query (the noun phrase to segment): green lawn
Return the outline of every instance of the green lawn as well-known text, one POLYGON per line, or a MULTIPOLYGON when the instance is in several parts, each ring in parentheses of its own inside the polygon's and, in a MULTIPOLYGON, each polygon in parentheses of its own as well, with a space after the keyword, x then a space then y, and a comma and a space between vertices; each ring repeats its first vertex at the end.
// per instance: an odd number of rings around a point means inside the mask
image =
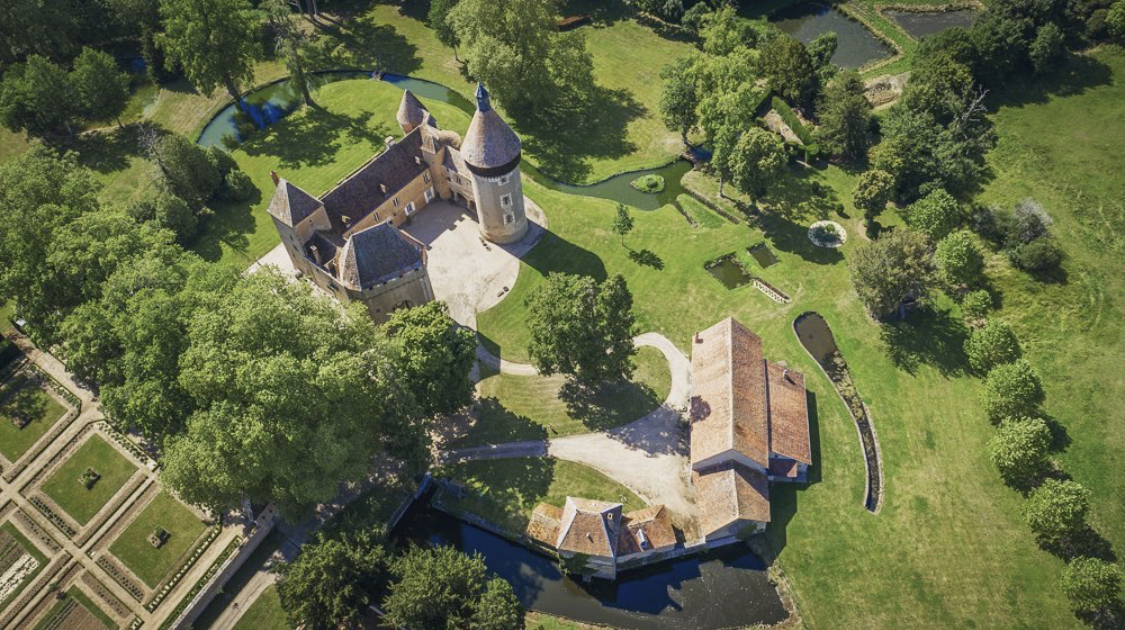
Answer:
POLYGON ((11 602, 30 584, 35 580, 39 573, 45 569, 48 561, 47 557, 36 547, 10 522, 0 523, 0 530, 14 538, 16 543, 27 553, 34 557, 39 563, 38 567, 33 571, 4 599, 0 601, 0 610, 2 610, 11 602))
MULTIPOLYGON (((71 627, 69 623, 61 626, 54 622, 56 618, 68 604, 68 600, 73 600, 88 611, 108 629, 115 629, 119 627, 108 614, 100 608, 87 596, 76 587, 71 587, 65 594, 64 598, 57 601, 45 616, 35 625, 34 630, 43 630, 47 628, 58 627, 67 628, 71 627)), ((87 626, 83 626, 83 630, 92 630, 87 626)))
POLYGON ((81 526, 87 524, 136 471, 135 465, 123 456, 103 438, 95 434, 77 449, 43 485, 43 491, 81 526), (100 475, 100 479, 88 490, 79 479, 90 468, 100 475))
POLYGON ((564 388, 565 377, 522 376, 492 373, 480 382, 478 389, 481 400, 481 408, 477 422, 469 432, 450 446, 459 447, 493 443, 553 438, 611 428, 636 420, 659 406, 666 397, 670 387, 670 372, 664 356, 655 348, 642 347, 635 360, 637 370, 632 382, 609 386, 592 394, 575 392, 575 388, 564 388))
POLYGON ((109 551, 149 586, 155 588, 166 575, 177 567, 205 529, 205 525, 189 510, 168 492, 161 492, 136 518, 110 546, 109 551), (146 539, 159 526, 171 534, 169 538, 158 550, 146 539))
POLYGON ((25 377, 17 376, 0 388, 0 455, 13 462, 23 455, 67 411, 64 407, 38 385, 25 377), (11 421, 14 414, 31 418, 30 423, 20 429, 11 421))
MULTIPOLYGON (((979 408, 980 381, 967 374, 961 347, 966 333, 954 304, 941 297, 932 312, 918 314, 906 323, 878 326, 868 318, 851 288, 844 262, 863 239, 857 230, 860 217, 849 204, 854 175, 832 167, 791 172, 757 224, 692 230, 672 208, 636 214, 630 247, 651 250, 664 261, 662 270, 631 262, 610 231, 613 203, 570 197, 530 184, 524 189, 551 216, 551 233, 524 259, 520 277, 507 299, 477 318, 483 335, 509 360, 523 360, 528 337, 523 299, 552 270, 594 275, 624 274, 634 295, 641 329, 662 332, 688 352, 691 333, 733 314, 764 338, 767 358, 786 360, 806 374, 814 403, 814 483, 805 490, 782 486, 775 491, 769 535, 793 584, 810 627, 1074 627, 1078 624, 1056 584, 1063 563, 1037 547, 1020 514, 1023 499, 1002 484, 986 456, 985 445, 994 432, 979 408), (809 309, 822 313, 831 325, 879 432, 885 468, 887 500, 875 518, 862 510, 863 465, 852 423, 831 387, 794 338, 792 319, 809 309), (704 262, 734 251, 753 269, 744 248, 764 239, 781 261, 759 274, 795 299, 791 305, 774 304, 750 286, 728 291, 703 272, 704 262), (825 215, 843 223, 851 236, 840 251, 814 248, 805 235, 808 224, 825 215)), ((1119 550, 1125 547, 1125 506, 1121 505, 1123 432, 1115 408, 1125 384, 1116 367, 1120 353, 1122 312, 1113 297, 1123 294, 1121 262, 1125 190, 1119 177, 1120 109, 1125 53, 1109 48, 1054 78, 1051 88, 1070 95, 1052 97, 1034 89, 1010 97, 995 117, 1002 143, 989 159, 995 174, 981 199, 1009 203, 1031 194, 1043 201, 1056 218, 1058 235, 1070 255, 1065 282, 1041 282, 1016 272, 999 255, 989 258, 989 276, 1004 306, 998 315, 1016 323, 1032 363, 1042 371, 1048 392, 1048 409, 1064 427, 1071 444, 1058 456, 1068 470, 1095 491, 1093 523, 1119 550)), ((889 226, 899 221, 890 211, 878 221, 889 226)))
POLYGON ((630 490, 591 468, 570 462, 548 458, 517 458, 467 462, 438 469, 435 474, 453 479, 473 489, 464 499, 458 500, 443 494, 444 505, 455 510, 462 510, 481 516, 518 534, 522 534, 536 505, 542 502, 562 507, 567 496, 623 503, 625 512, 645 507, 645 503, 630 490))
MULTIPOLYGON (((316 197, 322 195, 374 155, 383 151, 386 136, 401 137, 402 131, 394 119, 403 91, 390 84, 368 80, 349 80, 326 85, 317 92, 317 99, 322 109, 303 109, 245 143, 232 155, 258 188, 259 194, 246 203, 222 205, 205 224, 194 250, 206 259, 245 267, 279 243, 278 234, 266 211, 274 189, 270 173, 271 169, 316 197)), ((464 134, 469 122, 468 116, 453 106, 423 100, 442 126, 464 134)))
POLYGON ((288 622, 285 612, 282 608, 276 586, 271 585, 261 593, 234 626, 234 630, 289 630, 291 627, 288 622))

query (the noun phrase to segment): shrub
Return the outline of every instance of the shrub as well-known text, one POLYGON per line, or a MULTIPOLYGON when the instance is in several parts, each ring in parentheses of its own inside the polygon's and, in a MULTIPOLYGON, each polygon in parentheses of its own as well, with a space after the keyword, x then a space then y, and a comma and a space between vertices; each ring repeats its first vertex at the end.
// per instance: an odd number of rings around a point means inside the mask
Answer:
POLYGON ((1017 487, 1026 487, 1039 478, 1047 471, 1049 465, 1048 454, 1051 442, 1050 430, 1041 418, 1013 418, 1002 423, 996 434, 989 442, 989 455, 1001 476, 1008 484, 1017 487))
POLYGON ((948 235, 938 243, 935 254, 935 261, 944 280, 953 285, 966 285, 974 283, 982 274, 984 267, 984 257, 974 241, 972 235, 965 231, 960 231, 948 235))
POLYGON ((971 324, 984 320, 992 306, 993 301, 991 296, 985 289, 980 289, 967 294, 962 301, 961 306, 963 317, 971 324))
POLYGON ((992 369, 985 378, 984 405, 987 414, 992 421, 996 422, 1006 418, 1036 415, 1037 408, 1046 399, 1039 377, 1031 366, 1025 360, 1021 359, 1014 362, 1001 365, 992 369))
POLYGON ((1075 610, 1082 612, 1093 612, 1108 608, 1115 604, 1121 589, 1122 575, 1119 569, 1113 564, 1097 558, 1082 557, 1072 560, 1063 571, 1061 579, 1061 587, 1075 610))
POLYGON ((1090 496, 1090 491, 1077 482, 1048 479, 1031 493, 1024 508, 1024 516, 1029 526, 1041 544, 1046 547, 1057 548, 1064 545, 1085 528, 1090 496))
POLYGON ((973 331, 965 344, 965 350, 972 368, 982 374, 997 366, 1015 361, 1020 358, 1021 354, 1020 344, 1016 335, 1010 325, 1002 321, 991 321, 982 327, 973 331))
POLYGON ((663 191, 665 187, 665 180, 662 176, 654 174, 648 174, 633 180, 630 184, 633 188, 642 192, 651 193, 657 193, 663 191))
POLYGON ((1062 261, 1063 253, 1061 249, 1053 238, 1047 237, 1038 239, 1027 243, 1017 245, 1008 252, 1009 259, 1016 267, 1029 272, 1042 272, 1057 268, 1062 261))
POLYGON ((905 219, 909 226, 928 235, 935 242, 939 241, 951 233, 963 223, 965 217, 961 206, 953 196, 942 188, 934 190, 906 208, 905 219))

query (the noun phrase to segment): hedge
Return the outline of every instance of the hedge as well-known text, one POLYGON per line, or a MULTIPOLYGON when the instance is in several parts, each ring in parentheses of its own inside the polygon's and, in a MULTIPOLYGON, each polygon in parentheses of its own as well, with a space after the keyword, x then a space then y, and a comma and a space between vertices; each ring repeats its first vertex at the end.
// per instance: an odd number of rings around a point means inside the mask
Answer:
POLYGON ((787 103, 779 97, 774 96, 771 103, 773 108, 779 115, 788 127, 789 126, 806 147, 810 147, 814 145, 814 140, 812 134, 799 119, 787 103))

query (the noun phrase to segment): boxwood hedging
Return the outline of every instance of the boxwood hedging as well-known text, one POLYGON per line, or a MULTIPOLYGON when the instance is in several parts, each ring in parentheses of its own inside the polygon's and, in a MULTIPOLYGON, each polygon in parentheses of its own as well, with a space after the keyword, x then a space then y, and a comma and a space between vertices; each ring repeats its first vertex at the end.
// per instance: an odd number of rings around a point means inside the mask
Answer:
POLYGON ((773 96, 771 103, 773 108, 779 115, 786 125, 790 127, 804 145, 806 160, 816 159, 819 155, 819 145, 815 143, 812 132, 804 125, 786 102, 777 96, 773 96))

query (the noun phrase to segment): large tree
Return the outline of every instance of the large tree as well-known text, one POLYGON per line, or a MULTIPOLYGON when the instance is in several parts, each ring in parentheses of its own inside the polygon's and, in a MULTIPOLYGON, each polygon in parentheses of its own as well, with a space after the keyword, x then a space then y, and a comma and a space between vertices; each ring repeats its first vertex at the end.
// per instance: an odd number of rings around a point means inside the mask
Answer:
POLYGON ((730 157, 731 161, 730 168, 733 182, 738 188, 756 199, 766 193, 770 185, 780 177, 786 164, 786 155, 784 146, 779 136, 756 126, 745 131, 738 140, 730 157))
MULTIPOLYGON (((98 208, 97 196, 100 186, 89 171, 77 165, 72 154, 61 156, 55 151, 40 144, 34 144, 29 151, 0 165, 0 301, 14 301, 19 314, 30 322, 33 337, 48 344, 56 340, 51 329, 39 323, 53 312, 43 283, 48 254, 56 232, 77 218, 98 208)), ((51 291, 67 291, 66 287, 54 287, 51 291)))
POLYGON ((192 209, 199 209, 216 194, 223 182, 223 176, 216 161, 209 155, 207 150, 177 134, 167 134, 160 137, 149 150, 149 156, 157 165, 163 177, 163 184, 173 194, 187 202, 192 209))
POLYGON ((905 210, 904 217, 909 226, 929 236, 934 242, 938 242, 959 227, 965 221, 965 213, 960 203, 944 189, 936 189, 908 206, 905 210))
POLYGON ((976 284, 981 281, 985 263, 983 255, 972 234, 963 230, 948 235, 938 242, 935 257, 938 267, 945 281, 954 286, 960 286, 976 284))
POLYGON ((69 76, 70 81, 81 108, 82 115, 89 120, 100 121, 115 119, 121 126, 120 115, 125 110, 129 97, 129 80, 126 74, 118 68, 114 59, 106 53, 86 47, 74 62, 74 67, 69 76))
POLYGON ((757 32, 750 21, 737 15, 735 8, 726 4, 704 17, 700 35, 703 51, 710 55, 721 57, 729 55, 739 48, 753 48, 757 42, 757 32))
POLYGON ((854 206, 863 212, 866 219, 870 221, 884 210, 888 202, 892 200, 895 188, 895 181, 893 176, 883 170, 874 169, 861 172, 852 195, 854 206))
POLYGON ((455 412, 472 402, 473 386, 469 374, 475 362, 477 341, 473 331, 458 325, 447 313, 447 306, 441 301, 433 301, 421 306, 395 311, 386 325, 386 332, 399 347, 399 366, 419 406, 421 414, 426 417, 455 412))
POLYGON ((925 236, 912 230, 900 229, 857 249, 847 263, 854 286, 861 299, 872 314, 881 319, 897 312, 904 314, 901 309, 906 298, 922 301, 934 283, 934 267, 932 246, 925 236))
POLYGON ((301 52, 301 45, 306 37, 295 23, 291 13, 291 3, 287 0, 265 0, 262 5, 266 12, 275 37, 275 51, 284 58, 290 74, 290 79, 300 90, 305 104, 309 106, 316 106, 311 94, 309 82, 301 52))
POLYGON ((81 12, 76 9, 75 0, 5 0, 0 13, 0 63, 11 64, 33 55, 55 56, 63 58, 74 53, 80 29, 81 12))
POLYGON ((1050 465, 1048 454, 1051 442, 1050 430, 1041 418, 1012 418, 1002 423, 988 445, 989 455, 1002 477, 1008 484, 1020 488, 1027 487, 1045 474, 1050 465))
POLYGON ((1038 407, 1045 401, 1045 393, 1037 373, 1025 360, 1019 359, 1013 362, 1001 364, 993 368, 985 378, 983 400, 986 413, 995 423, 1007 418, 1037 415, 1038 407))
POLYGON ((633 372, 632 358, 636 351, 632 339, 635 333, 635 320, 632 310, 632 297, 622 276, 616 275, 600 283, 587 276, 554 273, 526 299, 529 309, 528 324, 531 334, 529 352, 538 370, 544 374, 562 373, 573 376, 590 385, 630 377, 633 372))
POLYGON ((44 57, 33 55, 28 58, 26 63, 14 65, 6 70, 0 83, 0 123, 12 131, 24 131, 35 136, 49 136, 63 130, 73 134, 72 121, 79 112, 74 90, 65 70, 44 57))
POLYGON ((557 5, 554 0, 511 0, 502 4, 491 0, 460 0, 446 18, 461 45, 461 55, 471 76, 484 83, 507 112, 517 117, 548 121, 551 115, 561 112, 573 113, 593 84, 592 62, 581 31, 559 33, 556 25, 557 5))
POLYGON ((1112 608, 1118 603, 1122 584, 1122 574, 1115 564, 1097 558, 1081 557, 1071 561, 1063 571, 1061 578, 1062 589, 1076 611, 1093 613, 1099 616, 1102 612, 1112 608))
POLYGON ((159 36, 158 41, 170 63, 178 64, 196 89, 202 93, 209 94, 219 87, 224 88, 235 102, 241 103, 240 85, 253 81, 254 62, 262 55, 258 37, 259 20, 248 0, 162 0, 160 7, 165 31, 159 36))
POLYGON ((197 406, 184 432, 167 442, 164 479, 189 502, 214 507, 232 506, 245 498, 263 502, 275 502, 286 517, 295 518, 317 503, 335 496, 339 482, 361 478, 376 453, 400 458, 416 465, 427 459, 427 439, 417 409, 397 367, 393 350, 381 339, 369 318, 357 311, 342 313, 338 306, 314 294, 308 284, 294 283, 268 267, 238 282, 222 299, 197 312, 187 326, 190 345, 181 358, 179 381, 197 406))
POLYGON ((457 4, 459 0, 431 0, 427 16, 427 23, 441 42, 453 49, 456 58, 459 41, 456 32, 448 19, 449 13, 457 4))
POLYGON ((778 35, 762 47, 759 59, 759 68, 773 90, 787 100, 808 105, 815 95, 817 70, 815 62, 802 43, 788 35, 778 35))
POLYGON ((1024 516, 1029 526, 1041 544, 1049 548, 1063 549, 1086 527, 1086 517, 1089 509, 1091 492, 1077 482, 1048 478, 1030 494, 1024 506, 1024 516))
POLYGON ((312 630, 331 630, 343 626, 348 627, 366 614, 369 606, 377 601, 374 596, 385 587, 389 573, 390 563, 379 536, 367 529, 360 529, 334 538, 318 533, 301 548, 301 552, 293 562, 279 566, 278 595, 292 627, 303 627, 312 630))
POLYGON ((489 579, 489 573, 480 555, 469 556, 451 547, 444 546, 431 549, 413 547, 393 564, 395 577, 383 602, 383 607, 391 621, 398 626, 423 630, 522 630, 524 626, 524 611, 512 592, 511 584, 501 579, 489 579))
POLYGON ((696 82, 695 59, 691 57, 682 57, 662 70, 661 77, 664 81, 660 104, 661 117, 668 129, 679 132, 684 145, 688 145, 688 135, 698 123, 699 118, 698 109, 700 97, 696 82))
POLYGON ((991 320, 986 325, 973 331, 965 344, 965 351, 970 363, 971 367, 979 373, 986 373, 993 368, 1000 365, 1013 362, 1019 359, 1021 355, 1021 350, 1019 342, 1013 329, 1008 323, 1000 320, 991 320))
POLYGON ((820 126, 818 130, 817 138, 823 149, 830 154, 843 156, 851 160, 858 160, 865 157, 869 141, 869 129, 871 125, 871 106, 864 94, 864 83, 856 71, 847 71, 839 74, 828 83, 821 96, 817 109, 817 115, 820 126))

